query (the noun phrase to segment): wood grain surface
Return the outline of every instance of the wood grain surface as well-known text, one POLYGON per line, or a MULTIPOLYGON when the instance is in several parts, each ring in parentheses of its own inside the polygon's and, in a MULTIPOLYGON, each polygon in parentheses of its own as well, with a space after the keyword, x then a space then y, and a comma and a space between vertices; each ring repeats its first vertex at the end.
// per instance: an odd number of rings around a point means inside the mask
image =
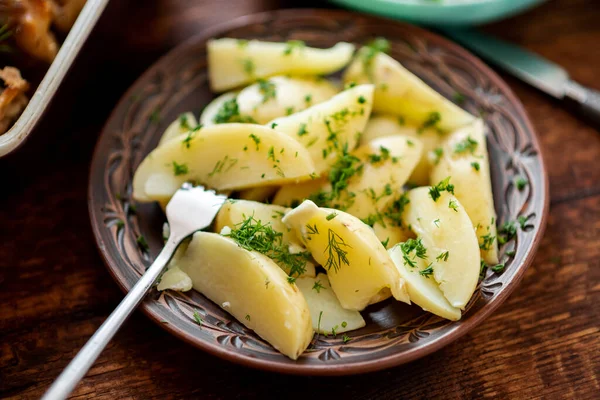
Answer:
MULTIPOLYGON (((585 124, 567 111, 561 104, 509 77, 505 77, 526 107, 540 138, 550 178, 551 210, 546 234, 533 266, 510 299, 491 317, 460 340, 424 359, 384 372, 344 378, 306 378, 277 375, 243 368, 202 353, 167 334, 138 312, 124 326, 74 393, 73 398, 109 399, 192 398, 329 398, 370 399, 493 398, 596 399, 600 397, 600 176, 600 130, 585 124)), ((249 13, 285 7, 328 6, 323 1, 247 0, 166 0, 150 2, 129 0, 111 3, 40 126, 23 149, 0 162, 0 378, 0 398, 38 398, 122 298, 97 252, 89 225, 86 194, 90 158, 97 135, 116 101, 137 76, 168 49, 210 25, 249 13)), ((552 0, 532 12, 489 26, 486 30, 524 46, 566 67, 575 80, 600 90, 600 4, 595 0, 552 0)))

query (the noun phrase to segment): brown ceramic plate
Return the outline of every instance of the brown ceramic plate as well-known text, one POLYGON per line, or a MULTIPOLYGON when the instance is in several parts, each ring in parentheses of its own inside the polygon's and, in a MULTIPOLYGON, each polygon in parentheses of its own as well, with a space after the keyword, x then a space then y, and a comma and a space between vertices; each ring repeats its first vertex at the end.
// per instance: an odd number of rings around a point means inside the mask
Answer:
POLYGON ((249 366, 280 372, 311 375, 344 375, 379 370, 411 361, 437 350, 465 334, 498 307, 516 287, 531 262, 542 235, 548 208, 547 178, 535 133, 520 103, 505 83, 478 59, 460 47, 438 36, 414 26, 342 11, 308 10, 288 10, 247 16, 214 28, 184 43, 159 60, 131 87, 118 104, 103 130, 92 161, 89 192, 90 217, 97 243, 111 273, 124 291, 129 290, 162 247, 161 227, 164 217, 157 204, 130 204, 132 174, 140 162, 154 147, 167 125, 181 113, 192 109, 196 113, 214 97, 208 89, 206 69, 206 40, 213 37, 255 38, 270 41, 302 40, 315 47, 330 47, 340 40, 362 44, 376 36, 384 36, 392 42, 391 55, 450 99, 460 92, 465 101, 462 106, 472 113, 483 117, 489 129, 488 143, 496 208, 500 223, 523 216, 527 217, 526 226, 501 249, 502 260, 508 262, 502 275, 489 272, 478 287, 460 322, 451 322, 391 300, 370 307, 363 313, 367 326, 350 334, 351 341, 345 344, 340 337, 321 337, 296 362, 286 358, 220 308, 195 291, 183 294, 151 292, 141 306, 142 310, 163 328, 193 345, 223 358, 249 366), (513 184, 516 176, 526 177, 531 184, 520 191, 513 184), (142 234, 149 244, 149 253, 142 252, 135 241, 142 234), (197 309, 204 321, 201 327, 194 321, 193 314, 197 309), (517 251, 512 258, 505 254, 510 250, 517 251))

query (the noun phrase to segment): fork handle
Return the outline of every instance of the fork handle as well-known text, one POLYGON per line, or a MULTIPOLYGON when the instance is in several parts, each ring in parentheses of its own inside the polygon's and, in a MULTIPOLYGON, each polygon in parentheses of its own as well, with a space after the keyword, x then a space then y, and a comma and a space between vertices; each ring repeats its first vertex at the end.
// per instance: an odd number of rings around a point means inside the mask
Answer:
POLYGON ((41 400, 59 400, 66 399, 76 386, 80 380, 84 377, 99 355, 147 293, 171 258, 179 243, 170 239, 149 268, 141 277, 125 297, 63 371, 43 396, 41 400))

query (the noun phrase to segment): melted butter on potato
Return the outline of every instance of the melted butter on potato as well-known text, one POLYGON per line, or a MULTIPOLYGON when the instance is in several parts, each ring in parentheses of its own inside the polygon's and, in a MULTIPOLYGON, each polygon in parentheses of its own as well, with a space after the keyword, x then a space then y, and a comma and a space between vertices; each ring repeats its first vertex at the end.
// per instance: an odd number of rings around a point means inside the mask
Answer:
POLYGON ((331 286, 344 309, 362 311, 383 288, 389 288, 396 299, 410 303, 403 279, 399 275, 389 255, 370 227, 351 215, 338 210, 317 207, 313 202, 307 200, 285 215, 283 222, 297 233, 315 260, 327 270, 331 286))

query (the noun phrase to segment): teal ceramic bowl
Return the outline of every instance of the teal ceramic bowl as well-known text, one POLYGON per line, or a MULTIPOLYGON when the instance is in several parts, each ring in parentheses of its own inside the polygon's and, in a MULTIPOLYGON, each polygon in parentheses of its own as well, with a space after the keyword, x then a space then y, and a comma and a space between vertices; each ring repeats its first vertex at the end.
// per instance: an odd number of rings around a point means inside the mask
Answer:
POLYGON ((511 16, 526 10, 545 1, 546 0, 331 0, 332 2, 345 7, 365 12, 432 26, 459 26, 483 24, 511 16))

